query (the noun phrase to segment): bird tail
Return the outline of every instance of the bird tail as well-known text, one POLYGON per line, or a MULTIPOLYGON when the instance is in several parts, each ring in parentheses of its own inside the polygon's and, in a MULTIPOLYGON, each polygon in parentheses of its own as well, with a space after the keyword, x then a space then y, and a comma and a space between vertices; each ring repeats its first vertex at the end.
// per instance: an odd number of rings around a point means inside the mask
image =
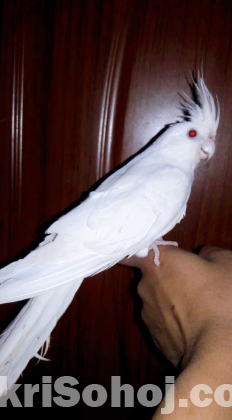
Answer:
POLYGON ((41 294, 29 300, 18 315, 3 333, 0 337, 0 395, 4 394, 11 388, 27 365, 32 357, 44 358, 37 353, 44 346, 46 352, 49 342, 49 337, 57 322, 71 302, 76 292, 80 285, 80 281, 77 283, 73 282, 67 286, 60 287, 41 294), (5 377, 7 377, 7 389, 5 389, 5 377))

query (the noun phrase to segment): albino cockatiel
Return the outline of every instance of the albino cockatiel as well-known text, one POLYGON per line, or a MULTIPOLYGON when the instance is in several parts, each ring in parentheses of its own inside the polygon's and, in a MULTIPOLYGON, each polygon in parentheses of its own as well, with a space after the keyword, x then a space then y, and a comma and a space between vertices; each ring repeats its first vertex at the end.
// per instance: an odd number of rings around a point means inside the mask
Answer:
POLYGON ((214 100, 202 78, 198 76, 197 82, 193 82, 197 101, 184 97, 184 121, 170 125, 162 135, 132 160, 110 176, 82 203, 50 226, 46 232, 48 236, 38 247, 23 259, 12 263, 0 271, 0 303, 12 302, 31 298, 15 319, 0 337, 0 376, 7 376, 7 390, 13 385, 32 357, 42 357, 37 353, 47 340, 47 348, 50 334, 57 322, 69 305, 84 278, 109 268, 128 256, 136 255, 142 257, 146 256, 152 247, 155 251, 155 261, 158 265, 158 240, 175 226, 184 216, 194 177, 194 170, 201 160, 211 159, 215 149, 215 138, 219 120, 219 105, 215 105, 214 100))

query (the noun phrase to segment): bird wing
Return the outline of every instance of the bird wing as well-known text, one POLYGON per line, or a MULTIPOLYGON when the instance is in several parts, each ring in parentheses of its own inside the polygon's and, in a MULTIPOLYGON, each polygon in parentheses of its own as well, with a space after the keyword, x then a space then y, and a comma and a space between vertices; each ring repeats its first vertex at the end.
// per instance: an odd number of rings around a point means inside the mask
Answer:
POLYGON ((129 170, 125 171, 110 184, 108 179, 106 190, 103 183, 99 189, 94 192, 80 205, 54 223, 47 231, 49 237, 35 250, 22 260, 17 261, 6 267, 0 271, 0 303, 13 301, 35 296, 41 292, 74 280, 81 282, 83 278, 92 275, 113 265, 128 255, 132 255, 152 243, 170 224, 170 220, 175 226, 180 213, 185 208, 190 186, 184 174, 180 171, 168 166, 151 170, 146 170, 142 176, 137 164, 134 168, 130 166, 129 170), (171 204, 170 197, 174 197, 171 204))

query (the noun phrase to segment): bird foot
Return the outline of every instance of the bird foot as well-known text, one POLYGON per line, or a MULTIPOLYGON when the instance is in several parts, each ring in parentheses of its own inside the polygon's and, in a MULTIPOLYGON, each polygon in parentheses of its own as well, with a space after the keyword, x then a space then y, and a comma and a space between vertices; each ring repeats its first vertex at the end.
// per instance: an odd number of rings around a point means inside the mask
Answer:
POLYGON ((155 255, 154 260, 154 264, 158 266, 160 266, 160 262, 159 258, 160 256, 160 252, 158 246, 169 245, 173 246, 177 246, 178 248, 178 243, 173 241, 166 241, 162 239, 164 238, 161 238, 157 240, 152 244, 151 249, 153 249, 155 255))

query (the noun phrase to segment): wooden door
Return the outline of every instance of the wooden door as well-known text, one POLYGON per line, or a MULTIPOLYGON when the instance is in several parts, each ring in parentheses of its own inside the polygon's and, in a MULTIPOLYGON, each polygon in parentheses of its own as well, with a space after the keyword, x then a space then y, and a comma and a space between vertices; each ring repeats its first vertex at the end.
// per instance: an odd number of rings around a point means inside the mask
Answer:
MULTIPOLYGON (((217 140, 217 150, 212 161, 199 167, 185 218, 166 238, 178 241, 180 246, 191 251, 199 244, 211 244, 229 248, 232 246, 232 143, 231 139, 232 85, 232 2, 224 0, 196 0, 192 2, 181 0, 6 0, 1 2, 1 77, 0 88, 1 232, 1 259, 3 263, 27 249, 36 238, 38 230, 67 208, 98 179, 144 145, 166 124, 177 120, 179 115, 177 92, 188 91, 185 75, 194 69, 203 67, 206 83, 214 95, 218 95, 221 107, 221 117, 217 140)), ((122 383, 129 383, 136 389, 147 383, 164 385, 164 374, 173 374, 173 369, 153 346, 139 315, 140 302, 136 294, 136 285, 139 278, 132 270, 117 266, 106 272, 85 280, 71 305, 53 332, 48 358, 50 362, 31 361, 19 383, 41 383, 41 376, 52 376, 53 380, 62 375, 74 376, 79 382, 79 390, 92 383, 102 384, 110 394, 111 375, 120 375, 122 383)), ((154 409, 148 409, 137 403, 135 408, 110 408, 110 398, 96 412, 80 403, 72 409, 81 417, 90 418, 93 414, 102 418, 151 418, 154 409)), ((13 305, 2 305, 0 312, 3 327, 13 305)), ((39 396, 34 399, 38 407, 41 403, 39 396)))

